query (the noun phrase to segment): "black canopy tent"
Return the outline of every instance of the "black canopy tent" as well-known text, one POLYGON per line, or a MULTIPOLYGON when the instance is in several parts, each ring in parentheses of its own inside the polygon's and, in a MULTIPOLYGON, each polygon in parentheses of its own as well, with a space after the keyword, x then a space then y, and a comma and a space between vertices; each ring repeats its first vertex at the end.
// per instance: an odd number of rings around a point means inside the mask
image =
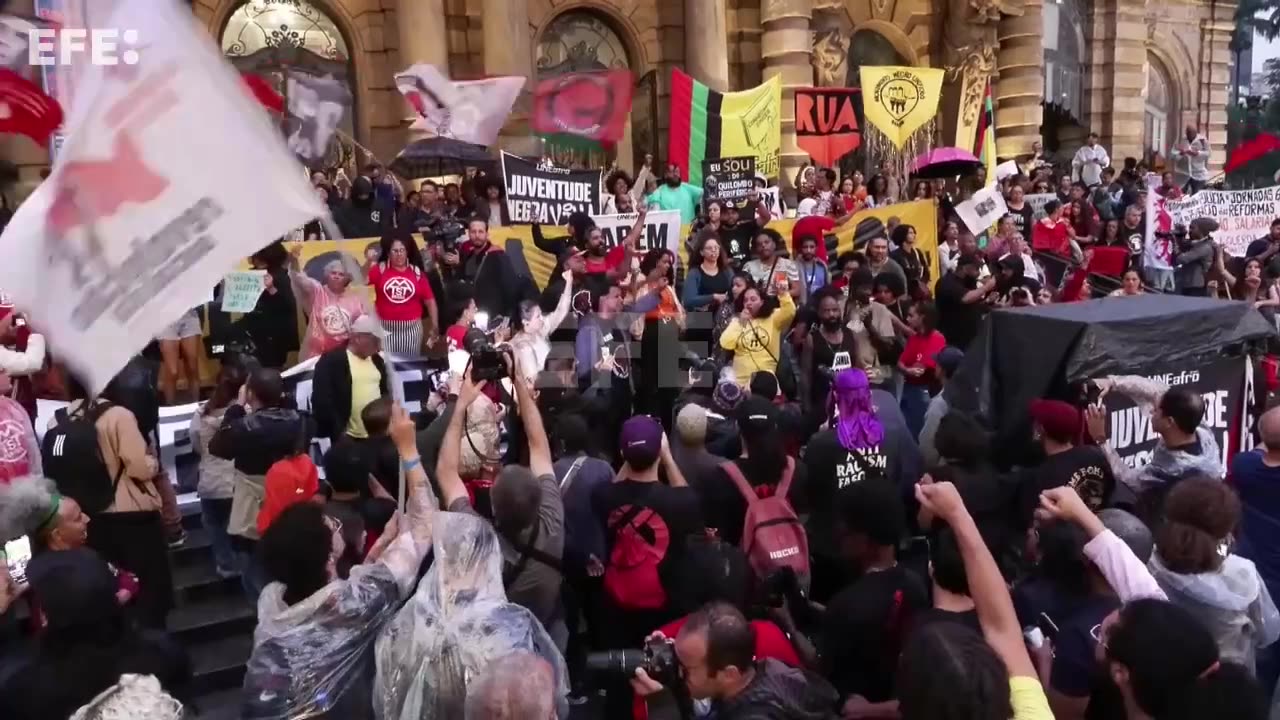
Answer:
POLYGON ((995 447, 1011 448, 1021 446, 1029 434, 1028 410, 1031 400, 1044 396, 1073 401, 1072 384, 1108 375, 1177 373, 1225 357, 1239 358, 1241 365, 1267 340, 1276 336, 1276 330, 1248 303, 1168 295, 1150 294, 1141 296, 993 311, 986 319, 979 335, 967 350, 963 365, 944 391, 949 407, 975 414, 995 433, 995 447))

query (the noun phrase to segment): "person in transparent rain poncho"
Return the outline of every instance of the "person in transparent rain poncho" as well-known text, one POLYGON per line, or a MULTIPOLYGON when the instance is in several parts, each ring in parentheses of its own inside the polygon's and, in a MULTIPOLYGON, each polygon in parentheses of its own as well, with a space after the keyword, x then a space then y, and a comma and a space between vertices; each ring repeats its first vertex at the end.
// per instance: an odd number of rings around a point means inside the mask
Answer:
POLYGON ((550 636, 530 610, 507 601, 502 578, 502 556, 497 535, 488 523, 476 515, 440 511, 435 520, 434 562, 415 594, 383 632, 377 643, 377 678, 375 684, 375 708, 381 720, 451 720, 463 718, 468 685, 498 659, 523 651, 539 656, 552 667, 555 683, 555 708, 559 718, 568 718, 566 664, 550 636))
POLYGON ((431 547, 432 521, 437 504, 417 453, 413 421, 401 407, 395 407, 390 431, 402 461, 408 495, 405 517, 394 517, 366 558, 345 580, 336 573, 336 562, 344 548, 340 525, 322 514, 319 507, 306 501, 287 508, 266 532, 261 547, 268 570, 285 581, 268 584, 259 599, 257 627, 245 677, 241 717, 248 719, 331 718, 335 720, 362 720, 373 717, 370 694, 374 671, 373 646, 379 631, 394 618, 402 600, 409 594, 424 556, 431 547), (324 547, 327 539, 331 549, 327 557, 317 559, 316 546, 324 547))

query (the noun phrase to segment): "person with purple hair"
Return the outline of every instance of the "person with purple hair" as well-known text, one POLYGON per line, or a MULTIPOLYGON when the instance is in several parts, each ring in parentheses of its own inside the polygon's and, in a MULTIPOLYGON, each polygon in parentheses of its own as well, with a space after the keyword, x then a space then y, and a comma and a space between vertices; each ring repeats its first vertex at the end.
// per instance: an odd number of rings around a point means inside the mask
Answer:
POLYGON ((837 372, 832 382, 828 403, 829 424, 810 439, 804 456, 813 511, 807 527, 811 551, 814 556, 814 597, 818 596, 820 575, 827 575, 826 588, 833 592, 843 584, 838 562, 839 552, 834 535, 834 513, 843 490, 860 482, 887 482, 905 490, 917 480, 918 461, 911 460, 919 453, 904 424, 883 423, 879 416, 868 377, 862 369, 850 368, 837 372))

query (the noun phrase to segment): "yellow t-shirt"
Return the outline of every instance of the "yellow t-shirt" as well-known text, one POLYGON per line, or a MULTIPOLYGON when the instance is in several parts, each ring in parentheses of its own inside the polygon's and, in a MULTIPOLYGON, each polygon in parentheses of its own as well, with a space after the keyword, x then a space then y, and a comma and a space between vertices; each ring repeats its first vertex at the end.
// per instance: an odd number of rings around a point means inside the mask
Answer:
POLYGON ((1027 677, 1010 677, 1011 704, 1014 712, 1012 720, 1054 720, 1054 716, 1050 708, 1043 688, 1035 678, 1027 677))
POLYGON ((368 434, 361 419, 361 411, 371 402, 381 397, 380 374, 372 359, 362 359, 347 351, 347 355, 352 381, 351 413, 346 429, 346 434, 354 438, 367 438, 368 434))
POLYGON ((776 374, 781 351, 781 338, 796 313, 796 307, 790 293, 779 293, 779 307, 767 318, 751 321, 744 325, 739 318, 733 319, 720 337, 721 348, 734 353, 733 368, 738 383, 744 386, 748 385, 752 374, 758 371, 767 371, 776 374))

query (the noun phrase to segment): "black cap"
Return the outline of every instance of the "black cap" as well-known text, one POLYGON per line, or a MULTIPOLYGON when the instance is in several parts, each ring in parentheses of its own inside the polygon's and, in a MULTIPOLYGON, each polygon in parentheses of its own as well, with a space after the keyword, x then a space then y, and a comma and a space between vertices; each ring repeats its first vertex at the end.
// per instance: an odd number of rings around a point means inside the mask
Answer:
POLYGON ((118 604, 115 596, 117 585, 115 577, 106 562, 91 548, 79 548, 74 550, 50 551, 36 556, 28 566, 27 573, 32 590, 38 598, 49 628, 54 629, 96 625, 118 614, 118 604))

